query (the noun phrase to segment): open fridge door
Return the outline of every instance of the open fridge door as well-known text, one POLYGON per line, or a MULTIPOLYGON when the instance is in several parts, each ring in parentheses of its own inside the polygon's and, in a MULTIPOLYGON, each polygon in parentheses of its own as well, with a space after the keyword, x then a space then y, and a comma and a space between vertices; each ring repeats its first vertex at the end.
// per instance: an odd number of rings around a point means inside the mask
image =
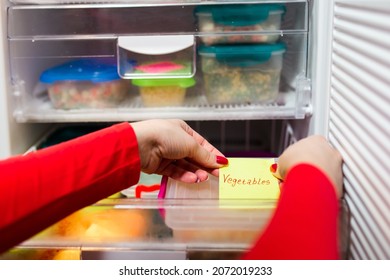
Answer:
POLYGON ((332 9, 333 16, 330 77, 330 100, 328 116, 328 137, 332 145, 341 153, 344 160, 343 170, 344 174, 345 200, 349 209, 350 237, 349 251, 348 259, 390 259, 390 224, 389 220, 390 206, 390 185, 387 178, 390 173, 390 151, 389 147, 390 139, 390 95, 390 2, 386 0, 379 1, 349 0, 335 0, 332 9))

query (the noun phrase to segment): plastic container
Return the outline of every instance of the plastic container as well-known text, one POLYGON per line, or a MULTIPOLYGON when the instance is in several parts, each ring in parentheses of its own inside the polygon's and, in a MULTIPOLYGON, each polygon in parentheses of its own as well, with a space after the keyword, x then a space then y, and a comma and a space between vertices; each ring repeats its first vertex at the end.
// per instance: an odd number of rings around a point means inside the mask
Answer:
POLYGON ((150 79, 189 78, 195 76, 195 62, 196 54, 195 39, 194 35, 153 35, 135 36, 122 36, 118 37, 118 46, 117 50, 118 60, 118 72, 121 77, 128 79, 150 79))
POLYGON ((185 99, 187 88, 191 87, 195 85, 195 79, 191 78, 179 78, 175 79, 136 79, 132 80, 132 84, 139 88, 141 98, 144 106, 149 107, 178 106, 182 105, 185 99))
POLYGON ((272 103, 277 99, 279 92, 279 86, 283 60, 283 54, 286 50, 285 45, 281 43, 276 44, 246 45, 203 46, 199 48, 199 52, 201 60, 205 92, 207 99, 210 104, 235 104, 272 103))
POLYGON ((249 244, 253 242, 268 222, 274 210, 276 201, 272 200, 234 201, 227 201, 221 206, 218 196, 218 178, 210 175, 209 180, 200 183, 188 184, 168 178, 165 188, 165 199, 182 199, 191 201, 195 200, 204 201, 203 206, 187 206, 186 210, 175 208, 165 208, 165 224, 172 229, 174 238, 184 242, 245 243, 249 244))
POLYGON ((122 193, 125 197, 132 198, 146 198, 148 199, 153 198, 157 198, 160 187, 160 184, 162 177, 161 175, 153 174, 147 174, 143 172, 140 173, 140 178, 137 184, 130 187, 121 191, 121 195, 122 193))
POLYGON ((54 240, 69 244, 73 242, 95 243, 106 242, 120 242, 132 240, 137 240, 144 237, 150 229, 150 216, 152 213, 150 209, 124 209, 113 207, 110 204, 105 206, 89 206, 75 212, 49 227, 36 236, 36 240, 54 240))
POLYGON ((276 31, 280 30, 282 17, 285 12, 285 6, 282 4, 241 4, 239 5, 206 5, 197 7, 195 13, 198 19, 199 31, 207 33, 221 33, 238 32, 233 35, 219 36, 221 35, 209 35, 201 37, 201 41, 207 45, 219 44, 246 43, 272 43, 278 40, 280 35, 276 31), (258 32, 265 32, 261 34, 258 32))
POLYGON ((111 61, 95 59, 82 59, 72 61, 56 66, 45 71, 41 74, 40 81, 47 85, 47 89, 49 97, 54 108, 59 109, 105 108, 111 108, 116 106, 124 100, 128 93, 129 85, 126 81, 121 79, 117 73, 117 69, 116 64, 111 61))

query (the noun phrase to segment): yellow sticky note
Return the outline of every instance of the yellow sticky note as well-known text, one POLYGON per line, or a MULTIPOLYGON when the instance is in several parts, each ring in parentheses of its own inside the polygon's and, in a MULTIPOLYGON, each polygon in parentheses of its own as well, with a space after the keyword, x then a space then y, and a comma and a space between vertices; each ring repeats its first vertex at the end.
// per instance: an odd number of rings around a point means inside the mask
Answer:
POLYGON ((258 199, 276 199, 280 196, 279 181, 270 173, 270 166, 276 162, 273 158, 229 158, 229 164, 219 170, 219 199, 241 199, 245 200, 258 199))

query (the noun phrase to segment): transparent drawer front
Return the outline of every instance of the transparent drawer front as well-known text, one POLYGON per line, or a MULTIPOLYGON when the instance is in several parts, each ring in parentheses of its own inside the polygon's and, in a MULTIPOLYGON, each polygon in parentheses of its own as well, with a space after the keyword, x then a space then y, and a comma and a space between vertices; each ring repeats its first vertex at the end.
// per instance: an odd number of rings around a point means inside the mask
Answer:
MULTIPOLYGON (((27 241, 1 255, 0 259, 176 259, 237 259, 246 251, 261 234, 267 225, 275 208, 275 203, 263 201, 242 201, 245 207, 237 208, 236 201, 226 202, 223 208, 219 208, 216 200, 164 200, 107 199, 93 206, 82 209, 69 216, 27 241)), ((341 200, 340 209, 340 251, 343 258, 347 257, 347 251, 350 233, 348 211, 345 204, 341 200)))
MULTIPOLYGON (((262 62, 255 65, 230 65, 202 52, 203 46, 197 42, 195 51, 191 46, 185 60, 192 62, 191 72, 186 72, 190 77, 157 78, 160 74, 171 75, 177 70, 160 73, 141 73, 127 70, 126 66, 120 63, 139 59, 138 55, 132 55, 124 49, 118 62, 118 39, 42 40, 10 40, 10 52, 11 74, 16 102, 15 116, 20 121, 117 121, 130 119, 135 120, 149 118, 182 118, 187 120, 216 119, 231 119, 233 115, 242 119, 275 118, 302 118, 310 113, 310 84, 306 76, 306 53, 307 43, 305 34, 284 35, 280 42, 285 46, 285 50, 272 56, 273 72, 265 72, 267 64, 262 62), (96 83, 91 84, 89 89, 85 87, 87 81, 76 81, 57 76, 62 83, 57 88, 52 81, 43 82, 40 77, 45 71, 72 62, 85 59, 114 61, 117 68, 114 72, 123 72, 124 77, 118 77, 118 83, 122 84, 124 90, 116 90, 115 79, 108 80, 109 84, 102 83, 94 96, 96 83), (113 99, 100 100, 106 89, 118 94, 112 95, 113 99), (267 81, 267 78, 274 73, 276 78, 267 81), (129 78, 134 75, 139 75, 137 79, 129 78), (268 94, 262 89, 269 87, 268 94), (58 89, 60 94, 55 94, 58 89)), ((177 53, 165 54, 165 61, 161 55, 145 56, 156 61, 139 60, 140 64, 145 63, 147 71, 165 69, 180 66, 175 60, 177 53)), ((248 63, 245 57, 238 57, 235 62, 248 63)), ((179 71, 191 68, 180 67, 179 71)), ((199 41, 200 37, 195 36, 195 40, 199 41)))
POLYGON ((215 251, 243 251, 249 248, 254 239, 260 234, 261 230, 267 222, 274 208, 274 203, 265 201, 244 201, 244 208, 236 209, 237 204, 225 204, 223 209, 219 207, 215 200, 181 200, 177 199, 157 200, 118 198, 120 199, 106 199, 93 206, 87 207, 72 214, 48 228, 22 244, 18 248, 33 248, 64 250, 128 250, 145 251, 149 250, 182 251, 194 250, 215 251), (243 227, 244 222, 247 226, 243 227))
MULTIPOLYGON (((129 35, 196 34, 204 35, 221 34, 261 34, 266 35, 272 33, 278 36, 270 36, 269 39, 278 37, 285 31, 303 32, 308 30, 307 21, 307 3, 303 1, 289 1, 280 9, 270 11, 269 21, 261 22, 260 25, 249 22, 247 26, 236 28, 230 24, 241 18, 247 19, 249 15, 234 13, 226 24, 214 25, 215 21, 210 15, 210 11, 202 11, 207 6, 198 1, 170 1, 169 5, 164 1, 129 1, 129 5, 116 7, 92 5, 59 5, 55 7, 42 5, 31 5, 11 6, 8 11, 8 33, 11 38, 30 36, 34 37, 47 36, 63 36, 74 37, 88 35, 123 36, 129 35)), ((233 12, 238 9, 240 5, 225 5, 230 7, 233 12)), ((204 42, 215 42, 211 39, 205 39, 204 42)), ((253 14, 251 6, 247 10, 253 14)), ((256 13, 254 21, 259 19, 256 13)), ((264 12, 261 6, 259 12, 264 12)), ((72 0, 70 4, 76 4, 72 0)), ((219 1, 221 5, 225 1, 219 1)), ((269 4, 263 2, 263 5, 269 4)), ((81 1, 84 3, 89 1, 81 1)))

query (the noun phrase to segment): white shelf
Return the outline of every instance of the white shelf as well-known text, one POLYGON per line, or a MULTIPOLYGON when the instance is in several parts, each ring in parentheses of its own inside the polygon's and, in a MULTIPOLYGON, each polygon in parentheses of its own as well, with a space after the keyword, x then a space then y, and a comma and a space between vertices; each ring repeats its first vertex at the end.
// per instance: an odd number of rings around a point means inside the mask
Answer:
POLYGON ((281 99, 274 103, 261 105, 208 105, 204 96, 187 98, 185 104, 180 107, 143 107, 139 96, 130 98, 116 108, 104 109, 92 109, 62 110, 54 109, 48 99, 36 99, 28 103, 28 107, 18 110, 14 112, 15 117, 18 122, 102 122, 135 121, 157 118, 178 118, 189 121, 204 120, 245 120, 268 119, 302 119, 312 114, 312 110, 311 105, 297 106, 294 92, 285 94, 280 94, 281 99))

